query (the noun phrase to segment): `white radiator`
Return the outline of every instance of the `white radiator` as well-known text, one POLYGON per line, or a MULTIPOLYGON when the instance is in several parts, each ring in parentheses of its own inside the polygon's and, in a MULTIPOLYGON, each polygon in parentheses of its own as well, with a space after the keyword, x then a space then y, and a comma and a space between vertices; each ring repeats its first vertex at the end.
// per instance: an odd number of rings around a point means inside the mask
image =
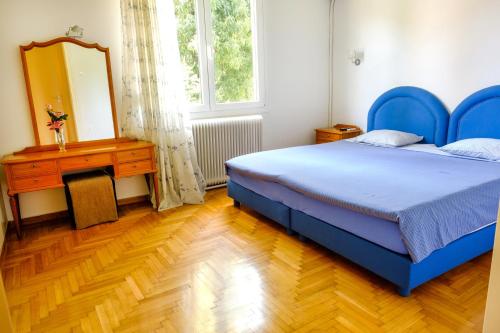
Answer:
POLYGON ((192 122, 193 135, 199 164, 202 172, 206 180, 207 188, 212 188, 226 185, 227 177, 225 171, 224 162, 234 157, 246 154, 260 151, 262 148, 262 116, 257 116, 248 116, 210 119, 194 120, 192 122))

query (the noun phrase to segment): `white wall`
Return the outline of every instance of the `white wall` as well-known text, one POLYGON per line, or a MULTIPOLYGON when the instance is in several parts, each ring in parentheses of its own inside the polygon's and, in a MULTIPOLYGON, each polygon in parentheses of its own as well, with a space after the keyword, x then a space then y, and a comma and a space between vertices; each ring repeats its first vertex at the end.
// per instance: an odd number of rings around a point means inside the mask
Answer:
POLYGON ((263 143, 264 149, 268 149, 314 143, 314 128, 326 126, 328 121, 328 107, 329 11, 329 0, 264 0, 264 32, 267 74, 267 108, 269 112, 264 114, 264 134, 263 143))
MULTIPOLYGON (((264 149, 312 143, 314 138, 313 128, 327 125, 328 91, 328 14, 329 0, 266 0, 264 6, 264 32, 267 75, 267 111, 264 115, 264 149)), ((70 25, 78 24, 84 28, 85 40, 99 43, 110 48, 115 91, 117 98, 117 107, 120 112, 121 68, 121 27, 119 0, 88 0, 84 1, 68 0, 25 0, 0 1, 0 71, 0 156, 34 144, 29 112, 18 46, 34 40, 42 41, 63 35, 70 25)), ((60 190, 52 190, 41 193, 21 194, 22 217, 38 215, 65 209, 64 193, 60 190)), ((124 197, 144 194, 145 184, 141 177, 121 180, 117 185, 118 197, 124 197)), ((10 210, 7 209, 10 220, 10 210)))
POLYGON ((469 94, 482 88, 500 83, 500 44, 498 39, 499 25, 500 1, 494 0, 337 0, 335 12, 334 107, 334 121, 351 123, 365 127, 368 109, 379 95, 390 88, 401 85, 414 85, 427 89, 437 95, 451 111, 469 94), (358 68, 349 62, 348 55, 351 50, 358 48, 365 49, 365 62, 358 68))

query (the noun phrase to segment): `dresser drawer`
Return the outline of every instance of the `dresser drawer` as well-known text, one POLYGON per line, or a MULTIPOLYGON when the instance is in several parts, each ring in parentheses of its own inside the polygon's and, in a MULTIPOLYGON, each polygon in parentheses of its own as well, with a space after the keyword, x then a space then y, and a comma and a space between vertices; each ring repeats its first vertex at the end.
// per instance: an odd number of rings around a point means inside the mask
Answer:
POLYGON ((110 153, 103 153, 101 154, 97 154, 81 156, 61 159, 59 163, 61 170, 69 170, 80 169, 112 165, 112 157, 110 153))
POLYGON ((348 139, 356 137, 360 135, 360 132, 354 131, 349 131, 345 132, 342 136, 342 139, 348 139))
POLYGON ((151 156, 151 150, 147 148, 145 149, 141 149, 126 151, 122 151, 117 153, 117 158, 119 163, 149 159, 151 156))
POLYGON ((322 132, 317 132, 317 133, 316 137, 317 141, 324 141, 328 142, 333 141, 340 140, 343 138, 342 135, 334 133, 322 132))
POLYGON ((54 175, 49 175, 33 177, 28 178, 16 179, 13 180, 13 183, 15 190, 28 190, 32 189, 34 190, 49 187, 53 187, 61 184, 60 177, 56 174, 54 175))
POLYGON ((143 161, 139 161, 124 163, 120 163, 118 167, 119 169, 119 175, 122 176, 128 175, 143 174, 151 171, 152 169, 152 161, 150 160, 141 160, 143 161))
POLYGON ((321 130, 317 130, 316 133, 316 143, 323 143, 352 138, 357 136, 360 134, 360 130, 350 131, 344 131, 336 133, 334 132, 327 131, 321 130))
POLYGON ((57 173, 57 164, 55 160, 51 161, 45 161, 28 163, 16 164, 11 167, 11 171, 13 178, 23 178, 44 175, 49 175, 57 173))

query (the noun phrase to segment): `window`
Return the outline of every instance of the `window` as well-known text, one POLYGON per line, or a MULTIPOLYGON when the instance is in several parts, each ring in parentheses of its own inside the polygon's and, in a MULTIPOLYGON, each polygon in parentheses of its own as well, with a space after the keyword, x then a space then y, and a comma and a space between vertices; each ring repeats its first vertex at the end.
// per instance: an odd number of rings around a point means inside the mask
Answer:
POLYGON ((181 58, 184 68, 184 77, 187 97, 193 111, 216 111, 232 109, 239 109, 264 106, 263 99, 263 90, 261 51, 261 24, 258 18, 262 0, 174 0, 177 23, 177 32, 181 58))

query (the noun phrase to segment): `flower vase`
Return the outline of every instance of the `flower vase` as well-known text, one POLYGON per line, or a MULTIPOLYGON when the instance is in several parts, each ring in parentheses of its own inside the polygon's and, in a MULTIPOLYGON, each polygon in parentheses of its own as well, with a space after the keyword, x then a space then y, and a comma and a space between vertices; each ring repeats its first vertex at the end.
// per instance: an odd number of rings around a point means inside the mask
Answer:
POLYGON ((63 128, 59 128, 59 129, 55 131, 56 141, 58 145, 59 149, 60 152, 64 152, 66 151, 65 146, 65 141, 64 132, 63 128))

